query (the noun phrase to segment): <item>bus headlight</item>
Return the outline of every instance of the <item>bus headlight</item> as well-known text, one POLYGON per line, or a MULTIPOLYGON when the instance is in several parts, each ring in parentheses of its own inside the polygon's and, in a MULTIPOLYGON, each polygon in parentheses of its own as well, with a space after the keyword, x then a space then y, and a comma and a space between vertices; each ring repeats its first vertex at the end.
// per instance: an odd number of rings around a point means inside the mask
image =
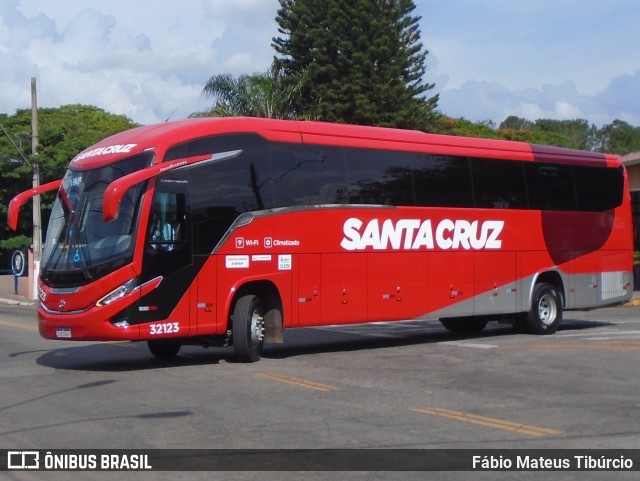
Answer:
POLYGON ((95 303, 99 307, 108 305, 134 291, 136 287, 136 278, 134 278, 112 291, 108 294, 95 303))

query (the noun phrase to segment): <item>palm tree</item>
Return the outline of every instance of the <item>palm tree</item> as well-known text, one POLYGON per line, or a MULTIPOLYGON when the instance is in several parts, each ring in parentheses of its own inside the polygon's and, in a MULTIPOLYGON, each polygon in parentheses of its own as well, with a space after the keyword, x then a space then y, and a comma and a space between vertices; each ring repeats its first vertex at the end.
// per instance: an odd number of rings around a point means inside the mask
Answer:
POLYGON ((293 83, 286 82, 282 69, 273 64, 267 72, 250 75, 241 75, 236 79, 230 74, 215 75, 210 78, 203 89, 202 95, 214 97, 214 105, 207 111, 191 114, 196 117, 216 116, 220 117, 229 116, 249 116, 269 118, 290 119, 296 118, 293 99, 300 91, 300 82, 293 83))

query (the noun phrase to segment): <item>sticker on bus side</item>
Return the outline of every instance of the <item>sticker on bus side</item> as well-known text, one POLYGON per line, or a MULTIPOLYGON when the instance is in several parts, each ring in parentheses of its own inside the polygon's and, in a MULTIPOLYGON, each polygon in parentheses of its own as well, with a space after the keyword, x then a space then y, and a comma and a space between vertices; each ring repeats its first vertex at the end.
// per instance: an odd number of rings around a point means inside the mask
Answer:
POLYGON ((292 255, 279 255, 278 258, 278 269, 281 270, 291 270, 292 268, 292 255))
POLYGON ((230 269, 245 268, 249 267, 249 255, 227 255, 225 259, 225 264, 226 268, 230 269))

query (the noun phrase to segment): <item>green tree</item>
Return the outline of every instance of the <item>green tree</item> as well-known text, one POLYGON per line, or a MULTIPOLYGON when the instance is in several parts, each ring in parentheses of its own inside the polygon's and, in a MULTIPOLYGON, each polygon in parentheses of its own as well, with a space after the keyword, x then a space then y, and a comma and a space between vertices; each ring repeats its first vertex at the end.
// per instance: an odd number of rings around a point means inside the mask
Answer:
POLYGON ((619 155, 623 155, 640 150, 640 127, 634 127, 626 122, 616 119, 610 124, 604 126, 598 132, 598 141, 597 150, 604 152, 614 153, 619 155))
POLYGON ((500 124, 499 129, 510 130, 533 130, 535 124, 529 120, 512 115, 508 117, 500 124))
POLYGON ((491 121, 479 122, 472 122, 463 118, 454 119, 445 115, 439 115, 431 131, 433 133, 448 135, 463 136, 481 138, 486 138, 497 139, 501 138, 500 134, 496 131, 491 121))
POLYGON ((522 130, 500 129, 498 131, 500 139, 524 142, 533 144, 550 145, 560 147, 571 147, 569 139, 562 135, 554 132, 546 132, 539 130, 522 130))
POLYGON ((593 150, 596 143, 597 130, 595 126, 589 125, 587 121, 582 119, 566 120, 540 119, 532 121, 514 116, 509 116, 500 125, 498 131, 504 139, 521 140, 533 143, 539 143, 584 150, 593 150))
POLYGON ((203 90, 203 95, 213 97, 215 103, 210 110, 193 114, 194 117, 214 116, 218 117, 233 116, 248 116, 269 118, 292 119, 297 117, 294 108, 294 99, 299 90, 298 84, 290 82, 285 82, 282 69, 273 64, 268 72, 249 75, 242 75, 236 78, 229 74, 214 75, 208 81, 203 90))
POLYGON ((592 150, 595 139, 596 127, 589 124, 587 120, 582 119, 564 120, 536 119, 534 129, 544 132, 555 133, 567 139, 568 147, 583 150, 592 150))
MULTIPOLYGON (((10 159, 22 160, 23 154, 30 163, 37 162, 40 167, 41 183, 45 183, 62 177, 70 160, 81 151, 104 138, 137 125, 125 116, 110 114, 96 107, 84 105, 68 105, 55 108, 38 108, 39 132, 39 144, 37 156, 31 156, 31 109, 20 109, 13 115, 0 114, 0 122, 9 136, 0 130, 0 220, 6 218, 8 204, 13 196, 30 188, 32 184, 32 170, 29 164, 15 165, 10 159)), ((18 244, 24 245, 30 243, 32 220, 28 210, 23 208, 18 231, 14 232, 9 229, 5 219, 0 224, 0 249, 14 248, 18 244)), ((44 194, 41 202, 43 226, 45 229, 53 198, 52 194, 44 194)))
POLYGON ((280 56, 275 60, 284 70, 287 79, 301 84, 301 93, 295 107, 308 118, 349 123, 428 130, 434 119, 438 96, 426 98, 424 94, 434 86, 422 81, 426 71, 425 60, 428 53, 420 43, 419 18, 411 15, 415 7, 413 0, 279 0, 280 6, 276 19, 281 37, 273 37, 273 46, 280 56))

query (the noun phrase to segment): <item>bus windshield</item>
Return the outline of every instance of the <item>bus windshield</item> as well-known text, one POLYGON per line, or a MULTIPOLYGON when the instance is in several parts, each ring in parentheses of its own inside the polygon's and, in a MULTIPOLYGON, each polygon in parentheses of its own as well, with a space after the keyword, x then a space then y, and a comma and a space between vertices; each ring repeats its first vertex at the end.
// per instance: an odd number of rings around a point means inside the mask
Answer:
POLYGON ((149 166, 153 158, 153 153, 145 153, 106 166, 91 170, 68 170, 63 180, 53 207, 47 232, 42 260, 42 280, 51 287, 69 287, 80 286, 115 270, 129 262, 133 253, 134 239, 141 196, 143 191, 144 183, 131 188, 122 199, 119 215, 114 221, 107 223, 102 216, 102 206, 104 191, 109 184, 120 177, 149 166))

